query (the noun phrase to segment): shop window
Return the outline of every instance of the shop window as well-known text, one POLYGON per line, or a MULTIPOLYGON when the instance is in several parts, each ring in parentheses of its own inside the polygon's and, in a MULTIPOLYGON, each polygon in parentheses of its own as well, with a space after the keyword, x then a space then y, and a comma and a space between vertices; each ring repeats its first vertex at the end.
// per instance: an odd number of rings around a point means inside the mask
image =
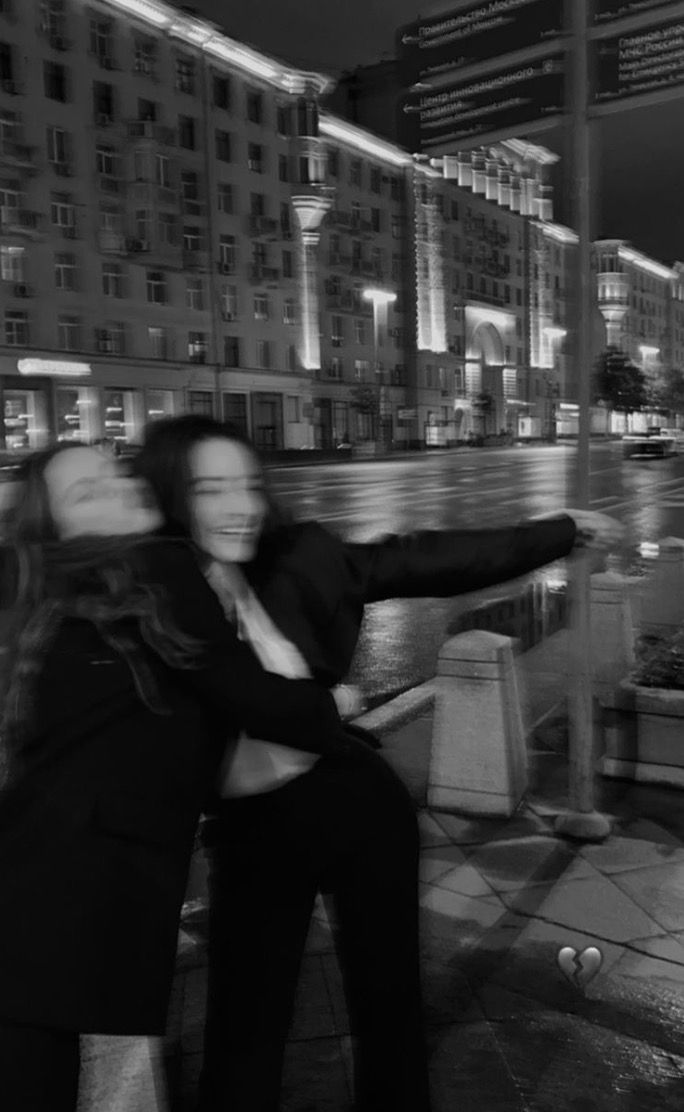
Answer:
POLYGON ((99 431, 98 394, 96 390, 88 387, 58 387, 56 391, 56 427, 57 439, 61 441, 75 441, 87 443, 97 439, 99 431))
POLYGON ((136 430, 135 409, 135 392, 130 390, 104 390, 104 433, 107 438, 123 443, 134 443, 136 430))
POLYGON ((213 394, 209 391, 194 391, 190 390, 188 396, 188 408, 190 413, 195 414, 212 417, 213 415, 213 394))
POLYGON ((146 392, 146 419, 151 422, 166 417, 173 416, 174 412, 174 398, 173 391, 167 390, 148 390, 146 392))

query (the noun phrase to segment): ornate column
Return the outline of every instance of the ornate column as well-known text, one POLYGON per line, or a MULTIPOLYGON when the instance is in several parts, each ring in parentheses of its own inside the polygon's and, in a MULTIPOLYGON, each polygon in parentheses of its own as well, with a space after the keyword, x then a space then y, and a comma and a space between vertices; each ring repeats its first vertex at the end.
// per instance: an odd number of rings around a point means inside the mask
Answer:
POLYGON ((319 324, 317 249, 320 239, 320 225, 331 204, 330 199, 324 196, 308 195, 292 196, 292 203, 298 222, 301 233, 300 255, 301 297, 301 330, 299 352, 302 365, 306 370, 317 370, 321 367, 319 324))

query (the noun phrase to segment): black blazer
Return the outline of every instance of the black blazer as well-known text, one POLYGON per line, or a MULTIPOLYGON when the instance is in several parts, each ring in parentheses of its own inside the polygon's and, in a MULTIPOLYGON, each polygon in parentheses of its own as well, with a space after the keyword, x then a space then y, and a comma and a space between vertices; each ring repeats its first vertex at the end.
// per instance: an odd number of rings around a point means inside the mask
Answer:
POLYGON ((265 538, 254 562, 246 568, 247 576, 266 609, 282 631, 298 646, 316 679, 329 686, 340 682, 347 675, 359 636, 365 604, 397 597, 449 597, 484 588, 523 575, 569 554, 576 540, 576 526, 567 514, 554 518, 501 529, 469 531, 449 530, 390 536, 371 543, 346 543, 313 521, 284 527, 265 538))
POLYGON ((199 812, 215 774, 227 735, 243 727, 256 736, 316 752, 339 752, 347 748, 332 696, 313 681, 291 681, 264 672, 251 651, 239 642, 188 549, 175 541, 140 546, 139 579, 164 586, 178 625, 206 644, 202 666, 196 670, 170 670, 150 650, 145 651, 169 713, 153 714, 138 697, 128 665, 102 639, 89 621, 65 620, 46 656, 35 690, 35 729, 24 755, 24 774, 0 802, 0 1013, 1 1019, 76 1031, 121 1034, 163 1034, 177 946, 178 921, 199 812))

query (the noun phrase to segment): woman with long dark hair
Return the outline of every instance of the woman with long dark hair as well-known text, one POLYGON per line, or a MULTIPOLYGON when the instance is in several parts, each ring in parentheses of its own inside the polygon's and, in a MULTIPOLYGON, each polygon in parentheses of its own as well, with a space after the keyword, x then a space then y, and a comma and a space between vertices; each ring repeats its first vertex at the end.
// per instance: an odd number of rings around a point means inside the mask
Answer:
POLYGON ((72 1112, 77 1102, 80 1034, 160 1035, 164 1032, 176 950, 179 917, 198 817, 228 735, 242 730, 312 752, 345 751, 335 700, 319 685, 266 673, 249 647, 239 642, 184 542, 149 537, 142 532, 159 524, 159 515, 145 504, 139 480, 118 478, 114 464, 92 448, 59 446, 31 457, 22 468, 18 495, 4 530, 0 674, 0 1102, 3 1112, 72 1112))
MULTIPOLYGON (((348 753, 324 756, 299 753, 245 736, 227 745, 214 807, 204 829, 210 853, 209 1001, 199 1105, 201 1112, 277 1112, 283 1055, 301 959, 317 891, 333 896, 338 942, 353 1033, 357 1035, 355 1102, 359 1112, 427 1112, 430 1101, 421 1009, 417 885, 418 837, 414 806, 403 784, 378 754, 361 742, 352 742, 348 753)), ((446 531, 391 537, 369 544, 346 544, 316 524, 288 521, 265 491, 264 471, 253 448, 240 432, 207 418, 186 416, 151 425, 135 467, 155 491, 168 534, 193 538, 204 574, 222 602, 224 612, 269 667, 286 675, 309 675, 331 687, 345 677, 350 666, 366 604, 393 597, 450 596, 499 583, 569 554, 576 543, 614 539, 614 523, 600 515, 569 513, 511 528, 474 532, 446 531)))

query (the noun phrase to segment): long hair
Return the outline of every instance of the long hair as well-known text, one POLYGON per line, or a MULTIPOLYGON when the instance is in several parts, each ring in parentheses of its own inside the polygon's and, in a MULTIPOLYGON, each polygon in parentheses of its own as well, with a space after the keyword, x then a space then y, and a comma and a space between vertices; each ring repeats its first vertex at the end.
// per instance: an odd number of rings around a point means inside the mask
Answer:
POLYGON ((185 415, 157 420, 146 428, 142 447, 135 460, 133 471, 148 483, 155 496, 164 519, 164 531, 169 535, 189 538, 192 534, 192 518, 190 504, 191 479, 190 456, 193 449, 202 442, 217 439, 239 444, 251 455, 257 471, 263 478, 267 509, 259 546, 267 545, 272 534, 282 527, 291 524, 291 516, 278 502, 270 489, 263 463, 257 450, 247 436, 236 426, 201 415, 185 415))
POLYGON ((32 690, 63 618, 73 617, 91 621, 105 641, 124 657, 129 666, 139 697, 156 713, 167 713, 141 644, 141 640, 172 667, 194 667, 202 647, 178 629, 170 617, 165 599, 152 585, 137 582, 140 542, 155 543, 147 534, 112 537, 86 536, 60 542, 50 506, 45 472, 54 458, 75 445, 59 444, 28 457, 19 468, 17 490, 4 524, 2 591, 2 619, 0 623, 0 786, 6 787, 14 777, 22 742, 31 729, 32 690))

